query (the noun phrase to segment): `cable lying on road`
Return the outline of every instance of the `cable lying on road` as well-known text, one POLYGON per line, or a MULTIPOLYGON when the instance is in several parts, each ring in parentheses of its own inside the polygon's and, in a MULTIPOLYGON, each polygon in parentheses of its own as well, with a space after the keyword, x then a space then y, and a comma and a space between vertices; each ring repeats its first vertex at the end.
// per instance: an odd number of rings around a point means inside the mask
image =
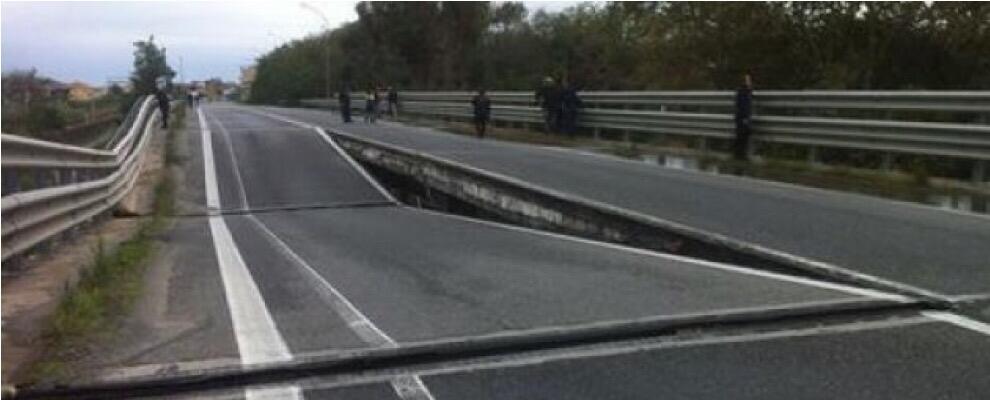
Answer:
POLYGON ((527 352, 566 349, 581 346, 672 336, 684 331, 735 328, 758 328, 767 324, 798 324, 804 322, 820 323, 823 318, 843 318, 848 320, 886 318, 898 315, 914 315, 926 309, 924 304, 917 302, 896 302, 856 299, 706 313, 688 314, 598 323, 579 326, 547 328, 410 344, 395 348, 377 348, 324 356, 315 356, 264 365, 234 366, 204 371, 186 371, 173 375, 86 384, 23 388, 3 398, 18 399, 59 398, 108 398, 174 395, 196 391, 236 388, 252 385, 267 385, 313 377, 327 378, 348 374, 363 374, 399 368, 411 369, 437 363, 455 362, 478 358, 516 355, 527 352))

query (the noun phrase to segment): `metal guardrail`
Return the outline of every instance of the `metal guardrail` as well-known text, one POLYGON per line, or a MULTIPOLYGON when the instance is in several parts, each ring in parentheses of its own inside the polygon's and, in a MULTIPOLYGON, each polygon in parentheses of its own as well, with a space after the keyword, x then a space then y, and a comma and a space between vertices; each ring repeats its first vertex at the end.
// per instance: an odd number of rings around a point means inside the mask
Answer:
POLYGON ((1 163, 5 181, 22 179, 24 174, 35 177, 35 188, 21 191, 18 184, 0 199, 2 214, 2 260, 6 260, 82 223, 115 206, 132 188, 139 175, 143 158, 158 115, 151 96, 138 100, 136 113, 124 135, 109 150, 85 148, 3 134, 1 140, 4 151, 1 163))
MULTIPOLYGON (((755 91, 754 95, 753 140, 758 143, 780 143, 813 147, 828 147, 960 158, 974 161, 973 180, 984 181, 990 153, 990 91, 755 91), (927 122, 904 120, 905 113, 916 119, 928 119, 933 112, 949 122, 927 122)), ((731 139, 734 134, 732 115, 734 93, 727 91, 683 91, 603 92, 590 91, 579 93, 586 106, 579 115, 578 127, 592 130, 597 137, 603 131, 623 131, 627 141, 629 132, 694 137, 703 143, 708 139, 731 139)), ((400 93, 402 113, 438 118, 471 119, 470 92, 433 92, 411 91, 400 93)), ((492 102, 492 119, 501 122, 531 124, 542 124, 542 111, 535 106, 533 92, 488 92, 492 102)), ((337 103, 319 99, 303 100, 304 105, 318 107, 335 107, 337 103)), ((364 103, 359 96, 352 104, 359 112, 364 103)))

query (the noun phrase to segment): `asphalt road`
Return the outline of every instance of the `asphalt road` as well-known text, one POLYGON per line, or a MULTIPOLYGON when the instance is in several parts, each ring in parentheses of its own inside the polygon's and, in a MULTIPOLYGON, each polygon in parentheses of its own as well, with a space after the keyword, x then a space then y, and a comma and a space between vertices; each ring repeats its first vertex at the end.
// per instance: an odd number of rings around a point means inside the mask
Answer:
POLYGON ((434 155, 533 183, 537 185, 723 235, 808 259, 827 263, 948 295, 990 293, 990 217, 951 211, 854 194, 806 188, 739 177, 664 168, 653 165, 575 151, 486 140, 439 132, 435 130, 392 123, 367 124, 361 123, 344 124, 335 116, 321 110, 266 108, 267 111, 434 155))
MULTIPOLYGON (((797 310, 849 301, 894 302, 882 293, 658 254, 433 213, 392 204, 317 132, 227 106, 204 106, 201 126, 194 115, 187 120, 185 169, 180 197, 184 211, 190 214, 171 235, 172 271, 165 308, 200 324, 168 338, 159 338, 152 349, 120 360, 115 369, 140 373, 166 374, 179 368, 198 369, 225 362, 269 362, 361 348, 402 346, 421 341, 644 318, 782 308, 797 310)), ((915 314, 876 321, 846 321, 832 332, 813 323, 800 329, 768 326, 757 332, 688 332, 663 338, 656 347, 647 342, 615 344, 606 349, 580 349, 472 362, 467 365, 408 371, 343 384, 314 378, 261 391, 251 389, 210 394, 235 397, 336 398, 677 398, 875 398, 878 393, 900 398, 932 398, 931 393, 951 394, 950 398, 977 398, 988 391, 990 336, 984 325, 968 328, 915 314)))

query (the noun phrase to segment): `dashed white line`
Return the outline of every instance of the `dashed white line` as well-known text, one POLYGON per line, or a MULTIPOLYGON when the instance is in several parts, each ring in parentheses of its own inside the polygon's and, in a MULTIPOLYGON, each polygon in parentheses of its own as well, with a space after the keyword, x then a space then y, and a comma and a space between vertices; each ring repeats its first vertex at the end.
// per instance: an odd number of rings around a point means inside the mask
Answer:
MULTIPOLYGON (((228 227, 221 215, 211 215, 208 220, 223 284, 225 296, 240 357, 242 364, 247 365, 291 360, 292 356, 272 317, 267 308, 263 298, 246 265, 228 227)), ((212 144, 212 134, 208 126, 202 109, 197 109, 201 132, 207 203, 208 210, 220 210, 220 201, 212 144)), ((295 385, 288 386, 247 389, 244 396, 249 399, 301 399, 300 389, 295 385)))
MULTIPOLYGON (((262 222, 251 213, 245 216, 256 225, 264 235, 279 251, 284 256, 292 261, 317 282, 320 294, 331 306, 334 310, 361 339, 370 344, 377 347, 398 347, 397 343, 379 328, 309 264, 276 235, 262 222)), ((433 400, 433 396, 419 376, 413 375, 395 377, 391 382, 393 388, 401 399, 408 400, 433 400)), ((224 133, 233 169, 239 170, 238 162, 228 133, 218 119, 213 118, 224 133)), ((241 190, 242 198, 246 207, 247 201, 243 181, 239 173, 235 173, 235 178, 241 190)), ((343 152, 323 131, 316 127, 317 132, 321 134, 338 152, 343 152)))
POLYGON ((392 194, 382 187, 378 181, 371 177, 369 173, 337 144, 327 133, 325 130, 318 126, 299 121, 284 117, 279 115, 257 110, 245 109, 245 111, 309 129, 315 130, 323 140, 327 143, 343 158, 370 184, 389 201, 393 203, 399 203, 392 194))
POLYGON ((217 117, 213 116, 211 117, 220 129, 230 158, 233 164, 233 173, 238 184, 241 206, 241 210, 248 210, 249 206, 247 198, 246 191, 240 171, 236 163, 236 157, 234 153, 233 146, 231 142, 231 138, 227 129, 217 117))
MULTIPOLYGON (((377 347, 398 347, 397 343, 379 328, 318 272, 276 235, 263 223, 253 215, 248 214, 247 218, 253 222, 268 239, 270 243, 274 244, 282 254, 293 261, 315 281, 319 283, 320 293, 336 312, 361 339, 377 347)), ((392 386, 401 398, 408 400, 433 399, 432 395, 418 376, 406 376, 392 381, 392 386)))
POLYGON ((983 334, 990 336, 990 324, 956 314, 942 311, 925 311, 921 313, 927 317, 945 322, 983 334))

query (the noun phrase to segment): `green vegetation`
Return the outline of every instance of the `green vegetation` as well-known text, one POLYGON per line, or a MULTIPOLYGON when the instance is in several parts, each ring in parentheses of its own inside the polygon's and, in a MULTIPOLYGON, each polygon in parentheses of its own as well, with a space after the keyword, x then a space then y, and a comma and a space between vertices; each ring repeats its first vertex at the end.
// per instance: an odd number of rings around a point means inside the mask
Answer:
MULTIPOLYGON (((142 222, 134 236, 122 242, 112 251, 108 252, 101 240, 95 249, 96 254, 92 264, 84 268, 76 285, 66 290, 44 334, 45 350, 42 360, 35 365, 28 374, 28 381, 57 381, 71 373, 67 368, 71 361, 85 354, 88 345, 100 339, 105 340, 113 334, 113 328, 131 308, 142 291, 145 268, 156 250, 155 236, 167 228, 171 216, 174 212, 174 183, 167 169, 154 189, 154 210, 152 216, 142 222)), ((166 137, 166 167, 178 162, 174 154, 176 133, 183 128, 184 109, 178 107, 166 137)))
POLYGON ((773 2, 729 3, 661 2, 582 4, 560 13, 528 12, 521 3, 491 3, 485 2, 361 3, 357 6, 358 20, 322 34, 294 41, 261 57, 250 101, 261 103, 293 103, 302 98, 322 96, 325 89, 326 52, 329 52, 331 87, 338 88, 347 81, 357 90, 381 82, 405 89, 471 89, 481 86, 502 90, 531 90, 543 75, 566 77, 588 90, 695 90, 735 88, 743 71, 752 71, 757 89, 990 89, 990 3, 858 2, 773 2))
POLYGON ((155 45, 153 34, 147 41, 141 40, 135 42, 133 69, 130 77, 131 89, 125 99, 120 104, 120 109, 122 113, 126 114, 136 99, 142 96, 154 93, 157 88, 157 83, 160 78, 165 80, 166 90, 171 90, 171 82, 176 73, 167 63, 166 48, 155 45))
POLYGON ((168 83, 176 73, 167 65, 166 48, 159 48, 151 37, 146 41, 135 41, 134 70, 130 79, 132 88, 128 93, 115 84, 107 88, 105 92, 87 100, 72 100, 71 86, 37 74, 36 70, 12 71, 2 74, 2 114, 4 132, 71 144, 85 145, 92 141, 94 134, 104 133, 107 126, 115 120, 121 121, 138 97, 154 92, 157 78, 164 78, 168 83))
POLYGON ((122 98, 119 91, 111 91, 107 94, 88 100, 71 100, 69 94, 69 86, 39 75, 35 70, 21 71, 14 70, 3 74, 2 81, 3 92, 2 99, 2 114, 4 133, 35 137, 47 140, 74 142, 72 136, 80 135, 79 128, 83 128, 87 125, 94 125, 98 128, 103 128, 115 118, 120 118, 117 113, 118 105, 122 98))

